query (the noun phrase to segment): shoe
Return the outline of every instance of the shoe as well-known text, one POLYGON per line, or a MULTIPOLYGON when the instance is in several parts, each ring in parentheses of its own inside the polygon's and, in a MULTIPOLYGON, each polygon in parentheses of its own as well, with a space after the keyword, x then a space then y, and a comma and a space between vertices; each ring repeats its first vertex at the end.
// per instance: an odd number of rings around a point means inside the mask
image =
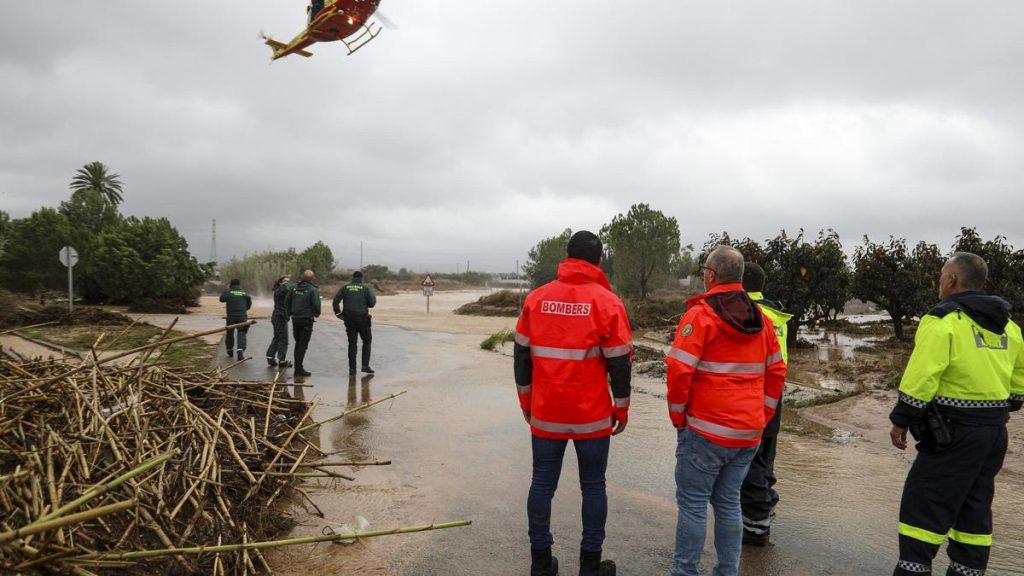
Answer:
POLYGON ((228 349, 227 352, 227 357, 231 358, 234 357, 235 354, 233 349, 228 349))
POLYGON ((617 571, 616 564, 610 560, 601 560, 601 552, 587 552, 581 551, 580 556, 580 565, 579 576, 615 576, 617 571))
POLYGON ((362 372, 365 373, 370 374, 374 374, 375 372, 373 369, 368 366, 363 366, 362 368, 362 372))
POLYGON ((278 363, 278 367, 285 368, 291 367, 293 366, 292 362, 284 360, 283 360, 278 363))
POLYGON ((762 534, 755 534, 744 529, 742 540, 742 544, 747 546, 762 547, 767 547, 770 542, 770 534, 766 532, 762 534))
POLYGON ((356 375, 357 373, 357 372, 356 368, 352 367, 353 368, 349 368, 349 375, 356 375))
POLYGON ((244 360, 244 351, 243 349, 239 349, 237 352, 237 360, 242 361, 240 360, 244 360))
POLYGON ((558 572, 558 563, 557 558, 552 555, 550 546, 546 549, 542 550, 535 550, 531 549, 531 555, 532 559, 530 576, 557 576, 558 572))
POLYGON ((306 377, 311 376, 312 374, 301 367, 296 367, 293 372, 295 376, 306 377))
POLYGON ((277 367, 278 365, 274 357, 268 357, 267 359, 268 367, 277 367))

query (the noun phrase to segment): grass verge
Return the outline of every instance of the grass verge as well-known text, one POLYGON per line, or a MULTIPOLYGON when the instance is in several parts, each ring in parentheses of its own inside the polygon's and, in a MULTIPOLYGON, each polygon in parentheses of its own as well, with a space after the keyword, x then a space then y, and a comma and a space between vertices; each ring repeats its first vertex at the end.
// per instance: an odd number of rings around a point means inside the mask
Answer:
MULTIPOLYGON (((106 334, 100 344, 101 350, 109 346, 113 350, 127 350, 146 345, 157 341, 164 329, 149 324, 139 323, 126 330, 125 326, 89 325, 50 326, 21 330, 28 336, 72 349, 84 352, 89 351, 101 334, 106 334)), ((207 369, 214 352, 213 346, 200 339, 190 339, 173 345, 163 353, 159 360, 171 366, 202 371, 207 369)), ((166 337, 170 338, 185 336, 185 332, 173 330, 166 337)))

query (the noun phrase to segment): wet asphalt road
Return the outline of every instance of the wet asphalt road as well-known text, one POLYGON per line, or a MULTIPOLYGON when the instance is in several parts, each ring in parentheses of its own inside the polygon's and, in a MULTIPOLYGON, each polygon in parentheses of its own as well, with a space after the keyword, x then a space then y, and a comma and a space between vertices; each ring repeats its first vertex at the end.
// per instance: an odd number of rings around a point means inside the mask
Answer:
MULTIPOLYGON (((276 574, 389 574, 419 576, 446 574, 529 574, 529 557, 525 509, 530 473, 529 430, 520 415, 512 381, 510 358, 475 348, 479 337, 405 331, 391 326, 374 326, 374 378, 348 377, 343 324, 330 318, 316 324, 306 364, 313 376, 304 380, 316 387, 300 390, 307 398, 320 397, 323 404, 316 416, 318 420, 358 404, 407 389, 405 395, 322 428, 320 448, 349 458, 392 459, 393 466, 360 469, 355 483, 311 483, 310 492, 328 520, 301 513, 295 535, 318 534, 325 523, 349 522, 356 513, 370 520, 372 529, 471 519, 472 527, 373 539, 349 547, 336 544, 294 548, 271 556, 276 574)), ((784 434, 777 463, 781 501, 773 534, 774 547, 743 550, 742 576, 888 575, 897 557, 895 532, 899 499, 908 464, 891 450, 868 443, 848 444, 784 434)), ((663 401, 646 394, 635 393, 627 432, 613 439, 608 475, 609 511, 605 557, 617 560, 621 575, 667 574, 672 555, 676 513, 673 478, 675 435, 664 412, 663 401)), ((996 539, 989 575, 1024 575, 1024 491, 1021 480, 1000 478, 996 507, 996 539)), ((553 511, 553 529, 563 574, 576 574, 580 497, 574 453, 569 449, 553 511)), ((263 359, 270 333, 269 321, 251 329, 249 353, 257 357, 232 370, 239 378, 273 378, 263 359)), ((714 554, 709 535, 702 574, 710 574, 714 554)), ((661 392, 662 382, 638 380, 638 386, 661 392)), ((934 566, 939 575, 946 569, 943 551, 934 566)), ((218 361, 228 363, 221 349, 218 361)))

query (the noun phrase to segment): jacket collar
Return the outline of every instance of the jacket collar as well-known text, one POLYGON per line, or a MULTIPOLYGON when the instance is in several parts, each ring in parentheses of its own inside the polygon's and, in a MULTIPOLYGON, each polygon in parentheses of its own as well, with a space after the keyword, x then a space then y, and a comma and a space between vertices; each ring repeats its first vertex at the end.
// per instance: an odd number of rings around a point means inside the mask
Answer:
POLYGON ((596 283, 611 291, 611 287, 604 272, 598 267, 584 260, 575 258, 567 258, 560 263, 558 269, 558 280, 564 282, 576 284, 596 283))

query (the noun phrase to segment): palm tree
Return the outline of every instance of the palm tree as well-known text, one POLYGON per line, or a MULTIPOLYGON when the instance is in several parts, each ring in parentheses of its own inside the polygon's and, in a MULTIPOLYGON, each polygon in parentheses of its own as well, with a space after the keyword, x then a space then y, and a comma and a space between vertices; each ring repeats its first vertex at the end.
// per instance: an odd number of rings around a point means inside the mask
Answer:
POLYGON ((79 169, 69 185, 74 192, 83 191, 96 191, 109 203, 116 206, 123 201, 122 190, 123 185, 118 174, 108 174, 108 168, 102 163, 98 161, 90 163, 79 169))

